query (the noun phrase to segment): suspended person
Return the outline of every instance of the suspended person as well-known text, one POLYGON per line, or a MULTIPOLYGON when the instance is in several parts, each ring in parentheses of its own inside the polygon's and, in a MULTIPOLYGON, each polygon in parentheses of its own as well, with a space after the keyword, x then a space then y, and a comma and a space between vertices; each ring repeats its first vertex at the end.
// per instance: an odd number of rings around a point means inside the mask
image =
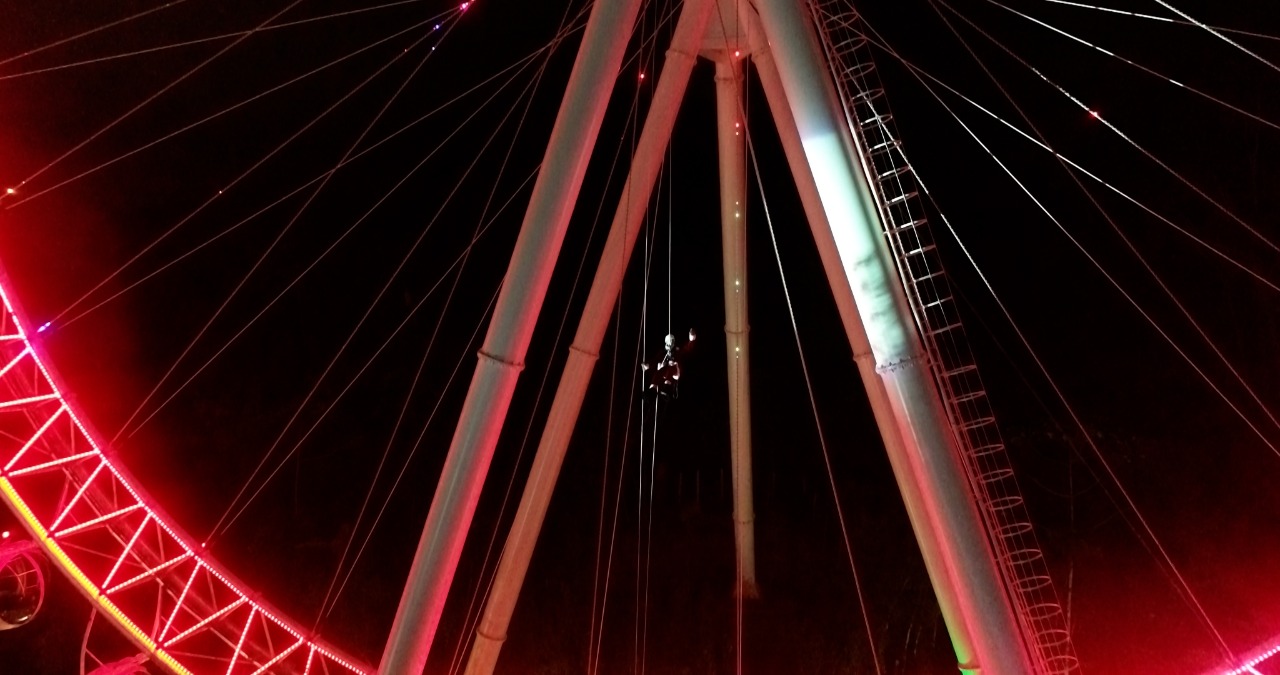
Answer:
POLYGON ((681 372, 680 365, 681 360, 689 355, 696 340, 696 332, 691 328, 688 333, 688 340, 682 345, 677 345, 675 335, 667 334, 664 339, 665 354, 654 362, 642 362, 641 368, 646 377, 644 392, 653 391, 660 395, 678 399, 681 372))

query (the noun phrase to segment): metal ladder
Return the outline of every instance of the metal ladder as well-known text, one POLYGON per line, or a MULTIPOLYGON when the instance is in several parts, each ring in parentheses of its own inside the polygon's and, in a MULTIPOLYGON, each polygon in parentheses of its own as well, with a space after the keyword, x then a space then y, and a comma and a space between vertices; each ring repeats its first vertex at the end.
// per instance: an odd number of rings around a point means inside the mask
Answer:
POLYGON ((879 207, 883 229, 892 252, 953 431, 958 442, 971 487, 986 526, 986 532, 1038 675, 1054 675, 1078 672, 1079 664, 1070 639, 1066 618, 1058 599, 980 375, 967 341, 956 304, 918 195, 920 186, 892 126, 892 118, 872 59, 870 42, 862 32, 858 15, 850 0, 810 0, 810 6, 852 131, 861 143, 863 158, 879 207))

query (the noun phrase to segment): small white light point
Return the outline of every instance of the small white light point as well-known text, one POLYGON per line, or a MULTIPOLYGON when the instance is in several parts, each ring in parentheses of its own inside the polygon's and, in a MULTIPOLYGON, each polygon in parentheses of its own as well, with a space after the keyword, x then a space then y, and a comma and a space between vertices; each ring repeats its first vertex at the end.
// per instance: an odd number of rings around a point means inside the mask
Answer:
POLYGON ((1089 112, 1090 116, 1091 116, 1096 119, 1100 119, 1100 117, 1099 113, 1095 110, 1090 110, 1089 112))
POLYGON ((11 535, 9 531, 5 530, 6 531, 0 532, 0 540, 8 539, 11 535))
POLYGON ((10 187, 6 189, 6 194, 11 195, 16 194, 16 189, 11 187, 10 187))

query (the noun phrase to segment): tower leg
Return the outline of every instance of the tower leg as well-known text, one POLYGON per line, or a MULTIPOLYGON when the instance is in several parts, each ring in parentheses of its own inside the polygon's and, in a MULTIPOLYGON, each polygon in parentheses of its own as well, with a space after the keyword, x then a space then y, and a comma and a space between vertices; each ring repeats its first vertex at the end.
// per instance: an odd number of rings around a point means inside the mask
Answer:
MULTIPOLYGON (((821 200, 847 285, 854 297, 881 386, 867 388, 876 404, 877 422, 894 426, 901 445, 886 444, 914 525, 925 557, 938 556, 927 563, 942 605, 952 604, 955 610, 948 626, 962 625, 968 630, 952 633, 963 670, 994 675, 1015 675, 1032 672, 1019 626, 1011 608, 937 392, 879 224, 878 212, 858 151, 840 109, 839 101, 825 68, 813 26, 800 0, 763 0, 758 4, 763 27, 777 65, 784 95, 795 121, 797 134, 821 200)), ((886 437, 896 432, 881 426, 886 437)))
POLYGON ((678 22, 667 55, 621 197, 545 427, 477 631, 466 669, 467 675, 489 675, 494 670, 565 455, 631 254, 634 248, 671 133, 697 54, 697 48, 710 16, 712 0, 687 0, 678 22))
POLYGON ((640 4, 640 0, 595 3, 591 13, 497 303, 428 514, 379 668, 381 675, 417 675, 422 673, 531 337, 640 4))
POLYGON ((751 448, 751 398, 750 394, 747 289, 745 130, 742 114, 742 60, 726 50, 715 55, 716 81, 725 309, 726 322, 725 326, 734 502, 733 512, 740 586, 739 592, 746 598, 758 597, 754 550, 754 523, 751 448))
POLYGON ((753 62, 778 130, 782 145, 789 165, 843 324, 862 383, 866 391, 914 531, 958 661, 964 672, 973 672, 965 667, 976 663, 972 637, 959 609, 956 582, 939 548, 941 540, 934 523, 920 505, 924 503, 919 484, 905 458, 904 440, 894 418, 885 388, 876 370, 874 357, 833 237, 809 166, 774 62, 765 46, 752 52, 753 62))

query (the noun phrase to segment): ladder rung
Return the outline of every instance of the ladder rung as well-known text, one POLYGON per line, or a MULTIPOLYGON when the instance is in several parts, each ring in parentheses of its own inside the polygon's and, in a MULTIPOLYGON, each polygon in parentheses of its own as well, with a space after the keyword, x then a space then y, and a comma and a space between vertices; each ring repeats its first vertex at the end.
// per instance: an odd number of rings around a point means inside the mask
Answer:
POLYGON ((912 191, 902 194, 887 200, 887 205, 894 205, 911 199, 917 196, 918 191, 912 191))
POLYGON ((940 306, 944 303, 954 299, 950 296, 945 296, 943 297, 923 305, 923 308, 928 309, 940 306))
POLYGON ((987 425, 993 424, 995 420, 993 416, 986 416, 981 418, 960 424, 960 429, 963 431, 969 431, 987 425))
POLYGON ((887 181, 891 178, 896 178, 905 173, 911 172, 911 164, 905 164, 900 167, 893 168, 877 176, 878 181, 887 181))
POLYGON ((883 127, 892 119, 892 115, 889 113, 877 113, 870 117, 864 118, 860 121, 860 124, 863 128, 872 126, 883 127))
POLYGON ((945 275, 945 271, 940 269, 926 275, 914 278, 913 282, 917 284, 934 278, 941 277, 945 275))
POLYGON ((958 321, 947 325, 943 327, 931 330, 926 333, 930 336, 935 336, 947 331, 961 327, 961 325, 958 321))
POLYGON ((1006 467, 1001 468, 990 471, 980 476, 981 481, 988 484, 997 482, 1013 476, 1014 473, 1012 468, 1006 467))
POLYGON ((926 245, 922 246, 903 253, 903 258, 911 257, 923 254, 933 250, 937 247, 931 243, 926 245))
POLYGON ((970 392, 953 397, 953 402, 958 404, 970 402, 981 398, 986 395, 985 391, 979 390, 980 391, 970 392))
POLYGON ((973 448, 970 452, 970 456, 975 459, 979 458, 988 457, 1000 453, 1005 449, 1003 443, 992 443, 973 448))
POLYGON ((889 139, 873 146, 869 150, 869 154, 877 154, 890 151, 895 148, 900 146, 900 143, 895 139, 889 139))
POLYGON ((896 231, 901 231, 916 228, 927 223, 927 220, 923 217, 921 217, 900 225, 891 225, 892 229, 896 231))
POLYGON ((960 366, 956 368, 943 372, 943 376, 948 378, 967 373, 972 372, 977 370, 977 366, 974 364, 967 364, 969 365, 960 366))

